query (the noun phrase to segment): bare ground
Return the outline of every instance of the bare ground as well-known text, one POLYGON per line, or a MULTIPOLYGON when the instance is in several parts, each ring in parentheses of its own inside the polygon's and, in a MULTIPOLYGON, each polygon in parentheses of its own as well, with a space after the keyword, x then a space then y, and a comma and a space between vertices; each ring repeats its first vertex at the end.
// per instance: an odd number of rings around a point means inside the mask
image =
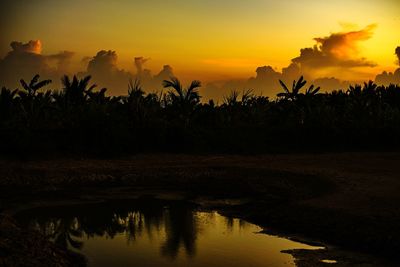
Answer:
MULTIPOLYGON (((140 155, 128 158, 107 160, 103 159, 54 159, 27 161, 0 160, 0 211, 12 214, 22 209, 37 206, 66 201, 96 201, 114 198, 124 198, 139 194, 153 194, 163 192, 178 192, 181 196, 218 209, 223 213, 241 217, 288 236, 297 236, 341 247, 387 258, 395 257, 400 248, 400 174, 400 153, 339 153, 337 154, 304 154, 248 156, 206 155, 201 156, 185 155, 140 155), (230 205, 217 199, 231 199, 230 205)), ((291 253, 299 259, 298 266, 312 266, 301 260, 306 253, 296 251, 291 253)))

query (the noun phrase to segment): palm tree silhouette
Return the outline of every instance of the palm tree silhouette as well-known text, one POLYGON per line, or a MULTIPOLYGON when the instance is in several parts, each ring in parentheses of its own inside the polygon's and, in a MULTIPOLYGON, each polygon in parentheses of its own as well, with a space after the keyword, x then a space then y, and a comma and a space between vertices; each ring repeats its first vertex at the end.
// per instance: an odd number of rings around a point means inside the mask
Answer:
MULTIPOLYGON (((287 86, 282 80, 278 80, 281 86, 284 90, 284 92, 280 93, 277 94, 278 97, 283 97, 284 99, 291 100, 295 100, 301 95, 300 90, 304 87, 307 82, 304 78, 302 75, 297 81, 293 81, 292 87, 290 90, 287 86)), ((321 87, 314 88, 314 85, 312 85, 305 91, 305 95, 312 96, 316 95, 319 91, 321 87)))
POLYGON ((51 105, 52 100, 51 91, 49 90, 45 92, 37 92, 41 89, 52 82, 51 80, 45 80, 39 81, 40 75, 35 75, 28 84, 24 79, 19 80, 24 90, 18 91, 19 101, 20 106, 24 120, 29 129, 31 126, 38 126, 38 121, 41 120, 41 117, 47 115, 46 111, 51 105))
POLYGON ((26 94, 28 97, 32 98, 36 96, 37 95, 37 91, 44 87, 52 82, 51 80, 43 80, 39 82, 39 79, 40 77, 37 73, 31 80, 29 84, 24 81, 26 80, 21 79, 20 82, 23 87, 26 91, 27 92, 21 92, 22 95, 26 94))
POLYGON ((201 82, 196 80, 192 81, 190 85, 185 89, 182 86, 182 85, 178 79, 173 76, 170 81, 166 80, 163 81, 163 88, 173 88, 167 94, 164 99, 167 107, 178 120, 177 121, 178 125, 183 125, 184 132, 181 132, 182 144, 189 140, 186 135, 185 130, 189 128, 190 122, 195 109, 200 103, 200 97, 198 89, 201 87, 201 82))
POLYGON ((62 92, 63 96, 65 102, 64 103, 65 107, 68 107, 72 105, 82 105, 88 100, 89 96, 93 89, 98 86, 95 84, 88 86, 92 76, 87 76, 82 79, 78 79, 76 76, 73 76, 72 81, 66 74, 61 80, 64 87, 62 92))
POLYGON ((183 107, 191 107, 197 105, 200 101, 200 96, 198 90, 201 86, 201 82, 196 80, 192 81, 190 85, 184 90, 180 82, 176 77, 172 77, 170 81, 165 79, 163 82, 163 88, 172 88, 173 90, 168 92, 168 95, 172 104, 177 104, 183 107))

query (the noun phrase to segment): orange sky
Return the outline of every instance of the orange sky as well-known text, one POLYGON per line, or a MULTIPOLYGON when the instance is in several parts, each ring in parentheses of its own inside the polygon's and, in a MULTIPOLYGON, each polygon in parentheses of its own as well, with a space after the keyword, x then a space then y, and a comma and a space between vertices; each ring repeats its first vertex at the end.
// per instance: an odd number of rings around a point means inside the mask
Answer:
POLYGON ((155 74, 166 64, 173 66, 175 75, 184 79, 219 80, 238 78, 247 78, 255 75, 255 69, 260 66, 269 65, 278 70, 289 65, 292 59, 299 56, 301 48, 312 47, 316 44, 313 38, 322 38, 338 32, 358 31, 372 24, 377 25, 371 31, 371 35, 349 46, 340 48, 334 53, 355 59, 364 58, 371 62, 377 63, 375 67, 338 68, 332 66, 321 69, 321 75, 332 76, 349 80, 359 80, 371 78, 384 69, 392 71, 396 68, 394 50, 400 43, 400 3, 396 0, 336 0, 332 1, 306 0, 301 1, 287 0, 274 1, 270 0, 208 0, 196 1, 174 0, 169 1, 161 0, 135 1, 121 0, 109 1, 103 0, 65 1, 35 0, 30 1, 18 0, 9 3, 1 3, 1 23, 0 56, 4 57, 10 49, 9 45, 11 41, 19 41, 25 43, 31 40, 42 40, 42 54, 51 55, 65 50, 75 52, 68 68, 70 72, 84 71, 88 61, 82 62, 82 58, 94 56, 100 50, 114 50, 118 56, 118 68, 135 73, 133 58, 139 56, 151 59, 144 64, 155 74))

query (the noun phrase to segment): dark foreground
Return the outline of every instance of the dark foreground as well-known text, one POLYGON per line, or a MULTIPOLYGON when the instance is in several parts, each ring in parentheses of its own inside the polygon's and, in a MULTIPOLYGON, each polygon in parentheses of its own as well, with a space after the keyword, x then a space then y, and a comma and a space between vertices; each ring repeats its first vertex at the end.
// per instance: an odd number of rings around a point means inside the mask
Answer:
POLYGON ((400 194, 400 153, 343 153, 339 154, 240 156, 146 155, 114 160, 76 159, 61 159, 26 161, 0 160, 0 209, 2 214, 0 234, 0 262, 14 266, 37 266, 38 258, 47 258, 50 262, 42 266, 73 266, 82 260, 44 241, 34 243, 42 248, 39 254, 25 254, 33 249, 27 245, 40 237, 35 233, 21 235, 21 230, 9 217, 21 210, 42 206, 104 201, 110 199, 124 199, 151 196, 162 198, 184 199, 195 202, 206 208, 216 209, 225 214, 239 217, 258 224, 275 233, 310 241, 318 241, 328 245, 329 249, 323 252, 291 251, 300 266, 318 266, 318 259, 329 257, 337 260, 344 266, 395 266, 380 260, 395 258, 400 248, 400 194), (19 252, 22 263, 13 262, 19 252))

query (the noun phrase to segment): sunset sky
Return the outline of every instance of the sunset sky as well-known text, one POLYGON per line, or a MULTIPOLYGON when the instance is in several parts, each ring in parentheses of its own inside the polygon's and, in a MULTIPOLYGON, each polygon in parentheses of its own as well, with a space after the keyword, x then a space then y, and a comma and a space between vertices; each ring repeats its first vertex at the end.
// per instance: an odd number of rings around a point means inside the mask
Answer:
POLYGON ((270 66, 278 71, 290 64, 292 59, 298 57, 302 48, 313 47, 316 43, 313 38, 324 38, 336 33, 358 31, 367 29, 370 33, 350 44, 334 48, 335 55, 353 60, 365 59, 371 66, 351 66, 348 71, 342 67, 328 66, 319 74, 349 80, 373 79, 375 75, 385 70, 392 71, 396 69, 395 48, 400 45, 400 4, 398 0, 336 0, 332 1, 310 0, 297 1, 293 0, 206 0, 198 1, 176 0, 154 0, 140 1, 120 0, 108 1, 104 0, 66 1, 40 0, 15 0, 8 3, 1 3, 1 22, 0 57, 4 58, 11 49, 10 42, 15 41, 26 43, 31 40, 41 40, 42 55, 53 55, 65 50, 74 52, 67 70, 71 72, 85 71, 88 60, 101 50, 114 50, 118 56, 117 67, 132 73, 136 72, 133 62, 134 57, 150 58, 143 66, 156 74, 167 64, 173 66, 174 74, 185 79, 197 79, 208 81, 255 77, 255 69, 260 66, 270 66))

